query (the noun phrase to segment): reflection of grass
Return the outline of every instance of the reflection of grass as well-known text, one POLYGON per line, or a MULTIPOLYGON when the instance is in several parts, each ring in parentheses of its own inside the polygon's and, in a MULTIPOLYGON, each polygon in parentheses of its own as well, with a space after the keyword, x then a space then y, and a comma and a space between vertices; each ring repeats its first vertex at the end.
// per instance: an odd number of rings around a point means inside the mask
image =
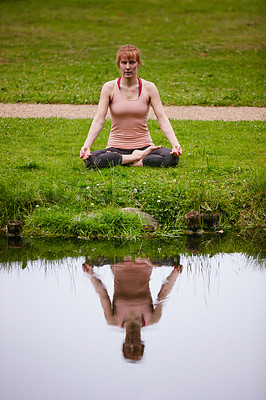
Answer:
POLYGON ((126 2, 119 0, 78 0, 48 0, 44 2, 40 0, 9 0, 0 4, 1 64, 1 101, 6 102, 97 103, 101 86, 107 80, 115 78, 118 74, 114 61, 116 50, 124 43, 134 43, 143 50, 143 63, 140 74, 144 79, 154 81, 158 86, 164 103, 176 104, 249 105, 265 105, 263 73, 265 68, 263 45, 265 41, 265 29, 263 13, 264 2, 260 0, 234 0, 204 0, 169 0, 165 1, 157 0, 126 2))
MULTIPOLYGON (((78 155, 88 128, 87 120, 46 119, 34 120, 2 119, 0 143, 2 168, 0 178, 0 209, 1 227, 12 218, 23 219, 29 232, 81 236, 106 236, 135 237, 141 234, 142 227, 138 218, 120 214, 118 210, 123 207, 138 207, 154 216, 161 224, 160 235, 169 237, 179 234, 184 228, 184 214, 194 208, 200 212, 212 212, 221 214, 220 229, 242 231, 248 228, 261 225, 264 220, 265 181, 263 173, 263 153, 264 147, 263 122, 213 122, 171 121, 184 150, 178 168, 162 169, 119 167, 97 171, 86 170, 78 155), (100 218, 90 221, 86 215, 98 211, 105 211, 100 218)), ((168 146, 155 121, 148 121, 154 142, 168 146)), ((111 122, 107 121, 103 132, 95 143, 95 149, 105 147, 111 122)))
MULTIPOLYGON (((34 260, 61 260, 61 265, 66 265, 66 260, 81 258, 81 263, 85 261, 97 265, 113 264, 121 261, 126 257, 132 257, 133 259, 139 257, 149 259, 155 264, 168 265, 173 265, 180 258, 181 264, 187 264, 187 271, 190 272, 190 264, 196 265, 198 273, 202 269, 200 264, 194 260, 202 260, 201 256, 213 257, 217 254, 230 253, 244 253, 248 265, 256 260, 257 266, 263 266, 263 260, 265 260, 265 252, 261 251, 262 245, 261 240, 262 238, 257 231, 257 235, 239 237, 234 235, 210 235, 201 237, 198 252, 191 257, 191 252, 187 250, 189 238, 184 237, 173 240, 144 239, 132 241, 120 240, 106 240, 102 241, 94 240, 85 240, 58 238, 46 238, 36 237, 32 238, 24 237, 21 242, 20 247, 14 248, 15 243, 14 239, 10 238, 9 245, 6 236, 0 235, 0 258, 1 268, 7 267, 16 262, 18 267, 20 268, 26 265, 27 261, 34 260)), ((208 268, 208 262, 203 269, 208 268)))

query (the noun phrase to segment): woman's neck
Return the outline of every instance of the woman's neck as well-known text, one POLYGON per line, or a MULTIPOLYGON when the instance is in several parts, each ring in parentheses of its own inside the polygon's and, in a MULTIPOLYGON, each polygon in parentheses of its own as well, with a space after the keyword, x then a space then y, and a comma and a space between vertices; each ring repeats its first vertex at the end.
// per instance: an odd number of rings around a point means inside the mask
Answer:
POLYGON ((137 76, 132 77, 128 78, 122 77, 121 79, 121 83, 123 87, 131 87, 138 86, 138 80, 137 76))

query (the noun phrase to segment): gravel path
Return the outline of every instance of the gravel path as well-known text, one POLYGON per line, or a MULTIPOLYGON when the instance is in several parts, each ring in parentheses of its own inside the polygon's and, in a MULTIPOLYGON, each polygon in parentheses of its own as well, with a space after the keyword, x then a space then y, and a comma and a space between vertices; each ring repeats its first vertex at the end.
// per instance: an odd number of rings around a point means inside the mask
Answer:
MULTIPOLYGON (((215 120, 234 121, 250 121, 255 120, 266 121, 266 107, 225 107, 181 106, 164 106, 165 110, 168 117, 172 119, 189 120, 207 120, 211 121, 215 120)), ((80 105, 58 104, 28 104, 24 103, 10 104, 6 104, 0 103, 0 117, 5 118, 15 117, 22 118, 42 118, 57 117, 70 119, 83 118, 93 118, 95 114, 97 106, 95 105, 80 105)), ((149 118, 156 119, 152 109, 149 114, 149 118)), ((110 118, 109 111, 106 118, 110 118)))

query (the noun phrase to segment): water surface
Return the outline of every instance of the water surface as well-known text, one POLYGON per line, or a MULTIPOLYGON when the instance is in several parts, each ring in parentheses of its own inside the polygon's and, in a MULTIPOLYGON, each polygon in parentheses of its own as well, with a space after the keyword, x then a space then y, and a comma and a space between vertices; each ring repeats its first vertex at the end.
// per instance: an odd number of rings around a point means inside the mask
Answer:
POLYGON ((1 322, 0 339, 0 395, 3 400, 92 399, 144 399, 225 400, 238 398, 242 400, 264 400, 266 393, 265 375, 266 371, 266 315, 265 311, 266 289, 266 271, 261 254, 257 250, 253 253, 243 251, 243 246, 235 245, 232 252, 228 243, 210 246, 203 243, 194 249, 195 253, 184 251, 188 244, 177 242, 168 244, 150 241, 150 244, 91 244, 52 242, 34 244, 30 241, 14 246, 2 241, 0 277, 1 322), (125 342, 127 317, 141 315, 140 339, 143 345, 143 355, 134 360, 125 356, 122 349, 125 342))

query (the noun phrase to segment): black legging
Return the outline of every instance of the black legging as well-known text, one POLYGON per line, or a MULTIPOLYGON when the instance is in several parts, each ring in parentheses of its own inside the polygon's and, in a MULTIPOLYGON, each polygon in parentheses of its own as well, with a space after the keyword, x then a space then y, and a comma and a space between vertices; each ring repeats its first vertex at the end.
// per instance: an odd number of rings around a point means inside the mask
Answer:
MULTIPOLYGON (((102 150, 97 150, 92 152, 90 157, 84 161, 86 167, 91 168, 99 168, 112 167, 116 165, 121 165, 122 159, 122 155, 127 155, 131 154, 135 150, 144 150, 150 146, 146 146, 138 149, 121 149, 112 147, 102 150)), ((142 159, 144 166, 158 167, 162 167, 177 166, 180 157, 170 154, 171 150, 165 147, 161 147, 153 151, 142 159)))

